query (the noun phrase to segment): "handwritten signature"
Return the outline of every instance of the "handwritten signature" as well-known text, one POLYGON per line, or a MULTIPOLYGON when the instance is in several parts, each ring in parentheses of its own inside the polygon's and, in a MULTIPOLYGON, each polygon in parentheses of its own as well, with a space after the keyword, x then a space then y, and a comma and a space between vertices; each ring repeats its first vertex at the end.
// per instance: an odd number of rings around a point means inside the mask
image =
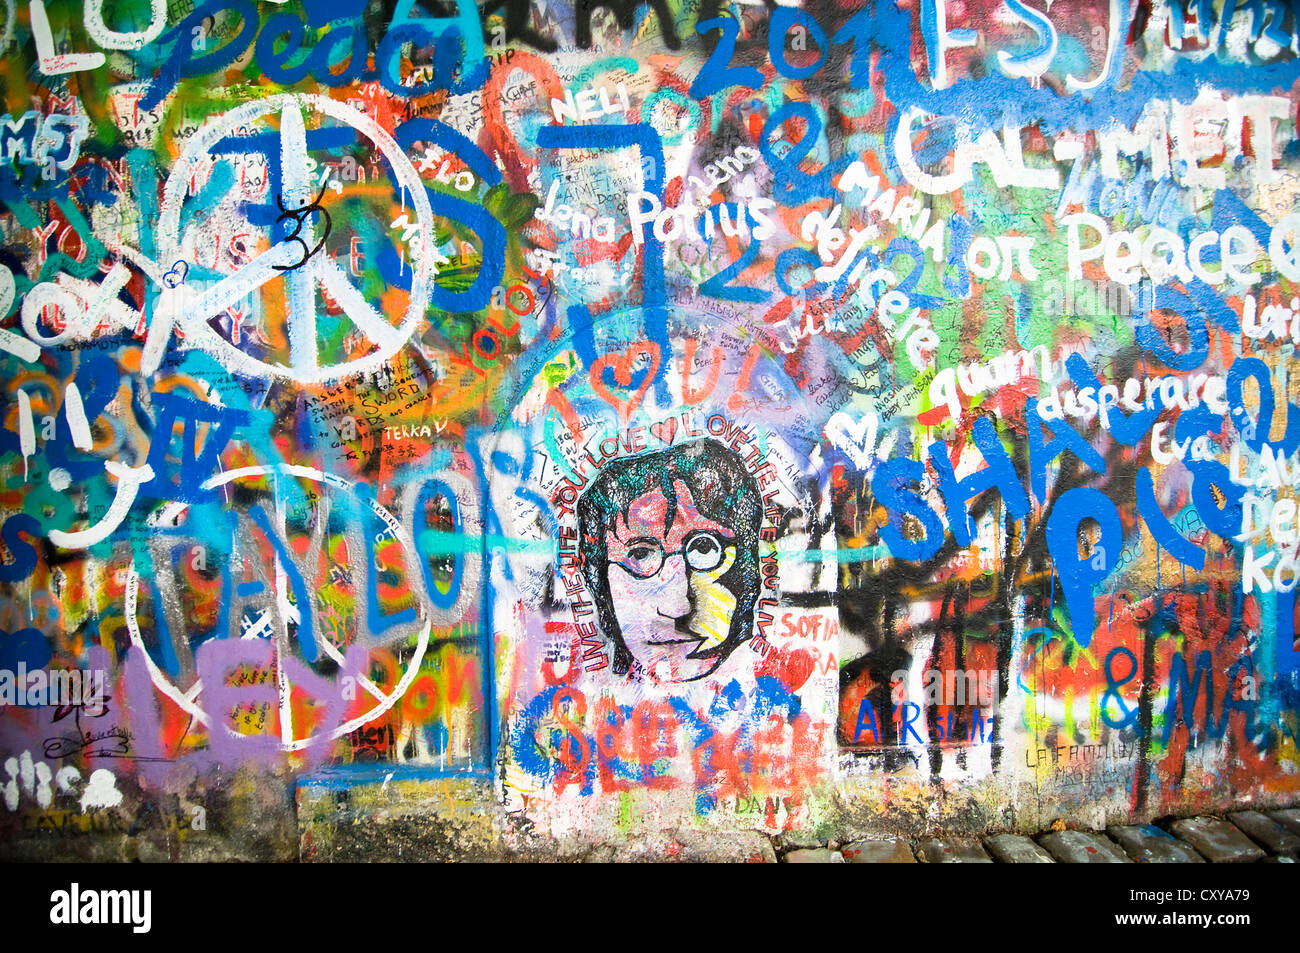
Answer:
POLYGON ((93 755, 111 757, 129 753, 129 733, 119 725, 101 732, 82 731, 80 735, 66 735, 47 738, 44 742, 44 754, 46 758, 63 758, 102 742, 106 742, 105 746, 96 751, 89 752, 93 755))

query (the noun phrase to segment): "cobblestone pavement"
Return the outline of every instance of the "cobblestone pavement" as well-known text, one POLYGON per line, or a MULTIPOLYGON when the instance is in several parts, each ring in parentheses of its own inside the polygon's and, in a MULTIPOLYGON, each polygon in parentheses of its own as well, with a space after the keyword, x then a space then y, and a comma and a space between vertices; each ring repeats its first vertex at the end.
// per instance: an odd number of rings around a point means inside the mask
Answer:
POLYGON ((833 841, 819 846, 791 846, 778 852, 782 862, 796 863, 1290 863, 1300 860, 1300 808, 1266 811, 1241 811, 1222 816, 1203 816, 1166 820, 1158 824, 1113 826, 1103 831, 1072 830, 1063 826, 1031 836, 1005 833, 981 836, 969 835, 865 839, 841 843, 833 841))

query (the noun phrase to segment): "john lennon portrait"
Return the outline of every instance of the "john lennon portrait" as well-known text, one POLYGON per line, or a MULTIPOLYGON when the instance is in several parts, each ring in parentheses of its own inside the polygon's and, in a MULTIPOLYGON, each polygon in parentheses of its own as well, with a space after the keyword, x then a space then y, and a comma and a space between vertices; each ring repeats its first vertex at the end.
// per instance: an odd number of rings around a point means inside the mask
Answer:
POLYGON ((613 646, 613 670, 619 674, 644 672, 659 682, 690 682, 710 675, 752 632, 754 609, 760 587, 758 543, 762 512, 758 487, 737 453, 711 440, 700 440, 664 450, 618 460, 608 465, 579 500, 577 510, 584 577, 593 598, 602 632, 613 646))

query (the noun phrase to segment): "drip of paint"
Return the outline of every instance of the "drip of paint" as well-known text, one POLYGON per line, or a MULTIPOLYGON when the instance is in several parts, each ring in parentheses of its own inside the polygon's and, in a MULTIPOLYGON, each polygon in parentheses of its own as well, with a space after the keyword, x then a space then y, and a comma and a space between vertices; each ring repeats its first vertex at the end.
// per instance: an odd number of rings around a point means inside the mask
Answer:
POLYGON ((26 392, 20 388, 17 392, 19 411, 20 447, 24 463, 24 481, 28 479, 28 458, 35 452, 35 435, 34 422, 31 409, 30 399, 26 392))
POLYGON ((65 400, 64 409, 73 443, 78 450, 89 451, 93 446, 93 439, 79 389, 75 382, 70 382, 65 389, 65 400))

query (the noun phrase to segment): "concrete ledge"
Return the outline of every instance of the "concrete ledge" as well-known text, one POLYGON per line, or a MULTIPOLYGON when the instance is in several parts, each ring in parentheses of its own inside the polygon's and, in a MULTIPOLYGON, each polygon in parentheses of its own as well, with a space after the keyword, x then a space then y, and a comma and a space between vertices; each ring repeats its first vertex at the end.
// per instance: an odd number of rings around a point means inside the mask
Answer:
POLYGON ((789 852, 783 856, 782 861, 788 863, 845 863, 845 857, 838 851, 825 848, 801 848, 789 852))
POLYGON ((1102 834, 1090 832, 1065 830, 1052 832, 1038 837, 1038 843, 1048 851, 1059 863, 1131 863, 1129 857, 1112 842, 1102 834))
POLYGON ((906 841, 900 838, 884 840, 857 840, 845 845, 841 851, 847 861, 853 863, 917 863, 906 841))
POLYGON ((1262 813, 1255 811, 1245 811, 1229 814, 1228 818, 1239 830, 1273 854, 1295 857, 1300 853, 1300 834, 1293 832, 1262 813))
POLYGON ((1192 845, 1199 852, 1213 863, 1248 863, 1263 859, 1267 855, 1239 830, 1227 821, 1211 817, 1198 817, 1174 821, 1170 826, 1171 833, 1192 845))
POLYGON ((1204 859, 1189 845, 1184 843, 1165 831, 1153 825, 1133 825, 1129 826, 1114 826, 1107 829, 1108 835, 1124 849, 1132 860, 1138 863, 1205 863, 1204 859))
POLYGON ((962 837, 937 837, 923 840, 919 846, 919 854, 921 861, 929 863, 994 863, 977 839, 962 837))
POLYGON ((1300 834, 1300 808, 1291 808, 1268 812, 1267 816, 1294 833, 1300 834))
POLYGON ((998 834, 984 839, 984 846, 996 860, 1003 863, 1056 863, 1052 856, 1028 837, 1014 834, 998 834))

